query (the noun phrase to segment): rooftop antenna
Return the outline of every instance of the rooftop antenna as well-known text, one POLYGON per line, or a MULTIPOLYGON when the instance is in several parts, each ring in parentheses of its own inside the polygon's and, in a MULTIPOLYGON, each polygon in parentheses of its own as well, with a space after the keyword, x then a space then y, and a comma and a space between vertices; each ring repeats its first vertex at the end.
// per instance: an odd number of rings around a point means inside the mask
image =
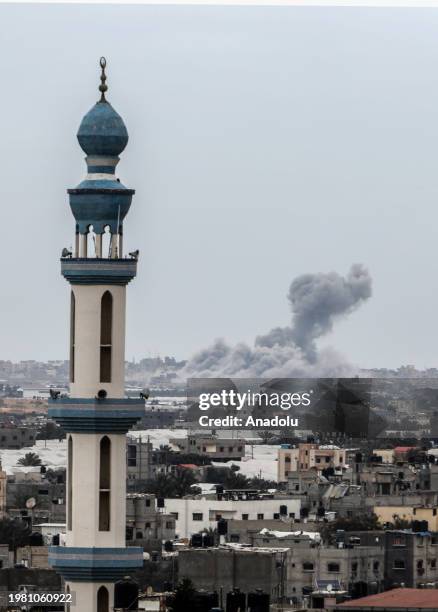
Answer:
POLYGON ((105 93, 108 89, 108 87, 106 84, 106 79, 107 79, 105 71, 106 65, 106 58, 102 56, 100 59, 101 74, 100 79, 101 79, 101 83, 99 86, 99 90, 101 94, 100 102, 106 102, 105 93))

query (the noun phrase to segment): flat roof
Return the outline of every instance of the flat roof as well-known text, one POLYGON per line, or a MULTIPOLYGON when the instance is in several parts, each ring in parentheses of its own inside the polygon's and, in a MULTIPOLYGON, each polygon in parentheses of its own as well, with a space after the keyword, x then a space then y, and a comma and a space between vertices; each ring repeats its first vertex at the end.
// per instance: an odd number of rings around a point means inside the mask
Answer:
POLYGON ((434 589, 397 588, 391 590, 342 603, 337 606, 336 609, 351 609, 349 608, 366 609, 373 608, 377 610, 382 609, 389 610, 393 608, 396 610, 406 610, 412 608, 416 608, 434 610, 438 610, 438 591, 434 589))

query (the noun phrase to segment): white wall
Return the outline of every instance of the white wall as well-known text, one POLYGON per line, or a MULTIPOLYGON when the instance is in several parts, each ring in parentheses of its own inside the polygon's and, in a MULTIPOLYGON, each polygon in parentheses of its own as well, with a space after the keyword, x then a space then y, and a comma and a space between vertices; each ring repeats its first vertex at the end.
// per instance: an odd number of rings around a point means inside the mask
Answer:
POLYGON ((286 505, 288 514, 295 513, 295 517, 299 518, 301 504, 299 500, 285 499, 277 499, 242 501, 223 501, 208 499, 165 499, 165 513, 179 513, 176 522, 176 534, 181 538, 188 538, 205 528, 215 528, 217 524, 216 515, 220 514, 225 519, 234 519, 241 520, 243 514, 248 514, 248 520, 257 520, 259 514, 263 514, 265 519, 273 519, 274 513, 279 513, 280 505, 286 505), (202 520, 193 520, 193 513, 202 513, 202 520))
POLYGON ((106 389, 109 398, 124 398, 125 320, 125 312, 126 290, 125 286, 107 285, 76 285, 72 287, 75 297, 75 382, 70 384, 70 391, 71 397, 84 398, 94 398, 99 389, 106 389), (100 339, 101 299, 106 290, 111 292, 113 296, 112 345, 112 383, 100 383, 100 339))

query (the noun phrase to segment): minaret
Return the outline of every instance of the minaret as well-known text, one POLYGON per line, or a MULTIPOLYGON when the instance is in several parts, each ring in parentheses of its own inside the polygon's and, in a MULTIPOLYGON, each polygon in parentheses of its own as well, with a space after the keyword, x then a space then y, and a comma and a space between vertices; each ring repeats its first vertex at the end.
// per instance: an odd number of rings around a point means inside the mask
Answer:
POLYGON ((132 253, 128 258, 123 256, 123 222, 130 206, 134 190, 128 189, 116 178, 115 171, 119 158, 128 141, 128 134, 122 119, 106 99, 105 59, 101 58, 101 98, 83 118, 77 136, 80 146, 86 154, 87 176, 76 188, 68 190, 71 209, 76 223, 76 236, 74 254, 64 249, 61 261, 61 272, 71 286, 70 337, 70 393, 68 397, 52 395, 49 405, 49 413, 67 432, 68 457, 67 478, 67 518, 66 545, 50 547, 49 562, 65 579, 67 592, 75 593, 76 602, 70 609, 82 612, 109 612, 114 606, 114 582, 142 564, 143 549, 125 546, 126 508, 126 431, 144 414, 144 399, 125 399, 124 382, 125 338, 125 306, 126 286, 136 275, 138 252, 132 253))

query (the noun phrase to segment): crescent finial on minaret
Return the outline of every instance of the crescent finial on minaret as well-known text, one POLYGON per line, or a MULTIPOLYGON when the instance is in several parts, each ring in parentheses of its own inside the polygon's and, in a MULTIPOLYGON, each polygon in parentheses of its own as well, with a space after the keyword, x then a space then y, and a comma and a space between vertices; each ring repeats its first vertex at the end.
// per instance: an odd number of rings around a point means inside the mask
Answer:
POLYGON ((101 73, 100 80, 101 78, 101 83, 99 86, 99 90, 101 93, 101 97, 100 102, 106 102, 105 93, 108 89, 108 87, 106 84, 106 75, 105 71, 106 65, 106 58, 101 56, 100 61, 101 73))

